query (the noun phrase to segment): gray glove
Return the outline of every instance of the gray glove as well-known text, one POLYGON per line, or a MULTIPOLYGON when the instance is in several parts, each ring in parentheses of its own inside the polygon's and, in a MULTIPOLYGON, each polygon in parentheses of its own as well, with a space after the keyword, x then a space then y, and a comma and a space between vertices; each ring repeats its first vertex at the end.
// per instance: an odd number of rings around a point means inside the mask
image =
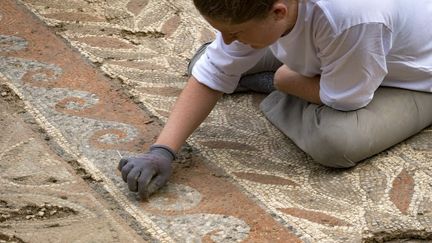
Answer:
POLYGON ((172 172, 172 168, 171 164, 175 157, 175 152, 167 146, 161 145, 152 145, 149 150, 149 152, 132 157, 122 158, 119 163, 118 168, 121 172, 123 180, 127 183, 130 191, 137 192, 142 199, 147 199, 152 194, 160 188, 165 185, 172 172))

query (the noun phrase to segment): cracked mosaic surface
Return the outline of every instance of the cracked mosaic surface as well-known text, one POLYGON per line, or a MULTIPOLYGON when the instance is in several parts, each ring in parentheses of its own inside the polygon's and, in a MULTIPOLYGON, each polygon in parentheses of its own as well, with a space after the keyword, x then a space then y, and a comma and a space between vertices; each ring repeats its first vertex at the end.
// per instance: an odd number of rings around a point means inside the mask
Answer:
POLYGON ((125 241, 138 242, 139 238, 132 232, 128 230, 126 225, 118 223, 109 212, 102 210, 104 206, 95 198, 81 178, 74 173, 68 165, 52 152, 38 134, 30 129, 28 124, 23 121, 21 116, 10 106, 14 106, 3 99, 9 95, 2 86, 2 98, 0 102, 0 115, 2 135, 0 139, 0 205, 0 240, 6 242, 38 242, 61 241, 102 241, 106 242, 125 241))
MULTIPOLYGON (((85 116, 85 110, 96 105, 99 101, 96 94, 67 89, 47 87, 50 81, 55 81, 62 72, 61 68, 55 65, 30 60, 8 57, 0 57, 0 72, 9 80, 13 82, 15 86, 30 103, 34 104, 34 108, 38 110, 42 116, 49 118, 49 122, 60 129, 62 134, 69 143, 75 145, 77 150, 81 155, 92 159, 95 167, 115 183, 121 184, 122 182, 119 176, 114 173, 116 166, 105 166, 109 164, 114 165, 119 160, 115 150, 107 151, 110 147, 129 142, 137 138, 139 133, 136 128, 128 124, 123 124, 107 120, 93 119, 85 116), (49 70, 50 75, 41 75, 42 71, 49 70), (30 82, 25 79, 29 74, 34 82, 30 82), (102 153, 97 148, 107 150, 102 153)), ((219 243, 223 240, 237 241, 231 228, 239 225, 245 225, 242 229, 248 226, 242 221, 233 217, 215 217, 202 213, 203 218, 212 219, 213 223, 206 227, 189 227, 188 221, 198 223, 210 222, 203 219, 199 222, 193 219, 195 215, 189 215, 178 218, 170 219, 163 216, 153 215, 143 211, 139 211, 146 217, 150 219, 177 239, 192 240, 200 239, 213 230, 216 225, 223 224, 217 227, 217 233, 213 236, 219 243), (178 230, 172 229, 174 225, 178 230), (180 231, 185 233, 177 235, 180 231), (186 233, 184 227, 188 228, 186 233)), ((160 210, 185 210, 196 207, 200 201, 201 195, 198 191, 183 185, 174 185, 167 188, 168 192, 181 190, 180 196, 170 203, 163 203, 170 200, 166 197, 169 193, 162 194, 152 199, 150 206, 156 207, 160 210)), ((23 166, 22 172, 34 172, 32 168, 23 166)), ((5 173, 9 176, 17 176, 12 172, 5 169, 5 173)), ((240 238, 247 238, 247 231, 243 230, 240 238)), ((132 195, 127 190, 123 190, 123 194, 132 195)), ((20 170, 20 166, 14 168, 20 170)))
MULTIPOLYGON (((431 220, 432 212, 430 207, 432 154, 432 129, 428 128, 418 135, 368 160, 351 170, 331 170, 315 165, 313 161, 266 121, 256 106, 263 97, 254 94, 225 96, 201 127, 194 133, 189 142, 213 163, 222 168, 250 195, 258 199, 268 212, 306 241, 319 242, 345 242, 372 241, 375 237, 385 239, 416 235, 421 238, 431 238, 432 226, 431 220)), ((21 0, 29 8, 93 62, 101 64, 101 69, 112 77, 121 79, 129 86, 130 92, 143 102, 149 111, 164 121, 186 79, 184 75, 188 59, 202 42, 213 39, 213 32, 193 8, 191 1, 155 1, 115 0, 69 1, 65 3, 59 0, 21 0)), ((224 232, 198 229, 194 232, 202 237, 209 235, 215 242, 233 229, 228 226, 224 232)), ((159 223, 170 236, 179 237, 173 228, 167 227, 168 216, 159 218, 152 215, 152 220, 159 223)), ((241 240, 248 227, 234 219, 230 222, 242 231, 232 239, 241 240)), ((176 221, 199 220, 203 216, 190 215, 185 218, 174 217, 176 221)), ((114 123, 104 121, 98 128, 114 129, 114 123)), ((54 67, 43 64, 35 65, 53 70, 49 74, 55 75, 54 67)), ((71 128, 66 132, 87 134, 81 130, 75 131, 71 128)), ((102 143, 111 139, 103 136, 98 141, 102 143)), ((8 77, 13 80, 15 75, 20 75, 18 70, 8 77)), ((82 103, 87 104, 92 101, 87 97, 82 103)), ((22 84, 22 79, 15 79, 15 83, 22 84)), ((82 152, 89 153, 83 144, 82 152)), ((112 154, 102 158, 108 160, 112 154)), ((76 103, 67 107, 77 107, 76 103)), ((124 134, 134 134, 131 130, 124 134)))
MULTIPOLYGON (((148 202, 137 200, 136 195, 130 192, 116 172, 119 152, 124 155, 134 154, 146 148, 154 138, 159 128, 139 107, 118 91, 118 87, 110 84, 72 52, 58 39, 45 28, 23 20, 26 16, 15 8, 14 1, 9 1, 0 7, 0 11, 6 13, 5 21, 14 21, 18 19, 27 25, 17 24, 12 32, 7 26, 0 26, 0 31, 3 39, 8 40, 0 54, 0 78, 25 104, 28 111, 59 147, 57 153, 72 159, 71 164, 77 167, 76 173, 83 173, 83 177, 103 187, 102 194, 106 193, 110 195, 109 200, 114 200, 118 206, 117 210, 129 220, 134 219, 130 224, 149 241, 176 242, 179 238, 188 241, 202 241, 235 242, 250 238, 266 241, 273 236, 298 242, 298 238, 280 226, 260 208, 239 192, 235 186, 224 180, 217 177, 213 177, 207 167, 188 161, 175 165, 187 169, 175 173, 176 180, 148 202), (271 227, 273 235, 269 236, 267 229, 254 222, 258 218, 267 227, 271 227), (235 202, 240 202, 247 207, 240 210, 231 206, 235 202), (212 194, 216 189, 225 193, 212 194), (197 227, 189 227, 192 221, 197 227), (17 35, 6 35, 11 32, 17 35)), ((65 176, 45 179, 42 173, 29 178, 25 175, 16 175, 10 170, 5 170, 5 180, 12 180, 8 177, 18 178, 20 183, 42 182, 55 180, 60 186, 65 176)), ((160 33, 148 30, 137 35, 143 38, 160 38, 160 33)), ((81 215, 90 212, 73 205, 67 205, 68 209, 81 215)), ((107 48, 118 45, 123 41, 114 41, 108 38, 103 44, 107 48)), ((136 36, 129 31, 121 32, 125 35, 136 36)), ((96 231, 93 236, 104 235, 101 231, 96 231)), ((49 16, 64 16, 51 12, 49 16)), ((95 40, 91 38, 85 38, 90 43, 95 40)), ((30 195, 29 200, 38 195, 30 195)), ((46 11, 54 10, 47 6, 46 11)), ((30 168, 21 170, 29 172, 30 168)), ((124 49, 124 45, 119 46, 124 49)))

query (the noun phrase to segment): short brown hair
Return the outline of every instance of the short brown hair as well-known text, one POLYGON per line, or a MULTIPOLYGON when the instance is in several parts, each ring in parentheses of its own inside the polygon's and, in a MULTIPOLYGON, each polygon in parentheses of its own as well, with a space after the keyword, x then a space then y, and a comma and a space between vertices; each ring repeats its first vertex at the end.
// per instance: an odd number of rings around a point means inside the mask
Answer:
POLYGON ((194 5, 202 15, 214 20, 226 22, 232 24, 239 24, 248 21, 252 19, 261 19, 267 16, 273 5, 277 0, 194 0, 194 5))

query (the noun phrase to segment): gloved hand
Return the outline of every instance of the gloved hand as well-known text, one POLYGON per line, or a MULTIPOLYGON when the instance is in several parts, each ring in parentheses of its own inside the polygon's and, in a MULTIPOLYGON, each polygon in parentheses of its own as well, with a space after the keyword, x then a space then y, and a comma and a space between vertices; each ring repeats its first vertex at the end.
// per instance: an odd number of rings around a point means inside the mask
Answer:
POLYGON ((122 158, 119 163, 118 168, 121 172, 123 180, 127 183, 130 191, 137 192, 141 199, 146 199, 152 194, 164 185, 165 185, 169 177, 172 173, 172 168, 171 164, 175 157, 175 152, 167 146, 161 145, 152 145, 149 150, 149 152, 132 157, 122 158))

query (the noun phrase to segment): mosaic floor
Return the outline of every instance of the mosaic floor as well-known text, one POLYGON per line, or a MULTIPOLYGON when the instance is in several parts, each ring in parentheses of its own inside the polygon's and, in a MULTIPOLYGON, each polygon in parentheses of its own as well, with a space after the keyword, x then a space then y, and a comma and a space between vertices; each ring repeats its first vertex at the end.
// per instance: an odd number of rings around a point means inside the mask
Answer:
POLYGON ((187 61, 201 44, 213 38, 213 32, 194 9, 191 1, 143 0, 23 0, 19 2, 51 28, 51 32, 38 23, 26 24, 22 20, 31 19, 13 0, 5 0, 0 9, 0 72, 11 88, 28 104, 33 114, 69 156, 76 157, 78 161, 121 207, 120 211, 132 217, 137 227, 148 233, 148 240, 174 242, 237 242, 241 241, 260 242, 379 242, 401 239, 432 239, 432 127, 411 139, 380 154, 349 170, 331 170, 317 165, 269 123, 257 109, 263 96, 255 94, 240 94, 225 96, 203 124, 188 141, 192 147, 183 160, 176 164, 176 172, 170 185, 148 202, 138 202, 135 196, 129 192, 114 170, 118 157, 116 150, 124 154, 136 153, 151 144, 160 128, 158 120, 165 121, 169 111, 186 80, 185 73, 187 61), (93 66, 84 63, 78 54, 72 52, 65 42, 91 61, 93 66), (95 71, 94 66, 110 77, 111 81, 95 71), (65 43, 53 35, 52 31, 64 38, 65 43), (143 110, 130 100, 142 104, 143 110))

